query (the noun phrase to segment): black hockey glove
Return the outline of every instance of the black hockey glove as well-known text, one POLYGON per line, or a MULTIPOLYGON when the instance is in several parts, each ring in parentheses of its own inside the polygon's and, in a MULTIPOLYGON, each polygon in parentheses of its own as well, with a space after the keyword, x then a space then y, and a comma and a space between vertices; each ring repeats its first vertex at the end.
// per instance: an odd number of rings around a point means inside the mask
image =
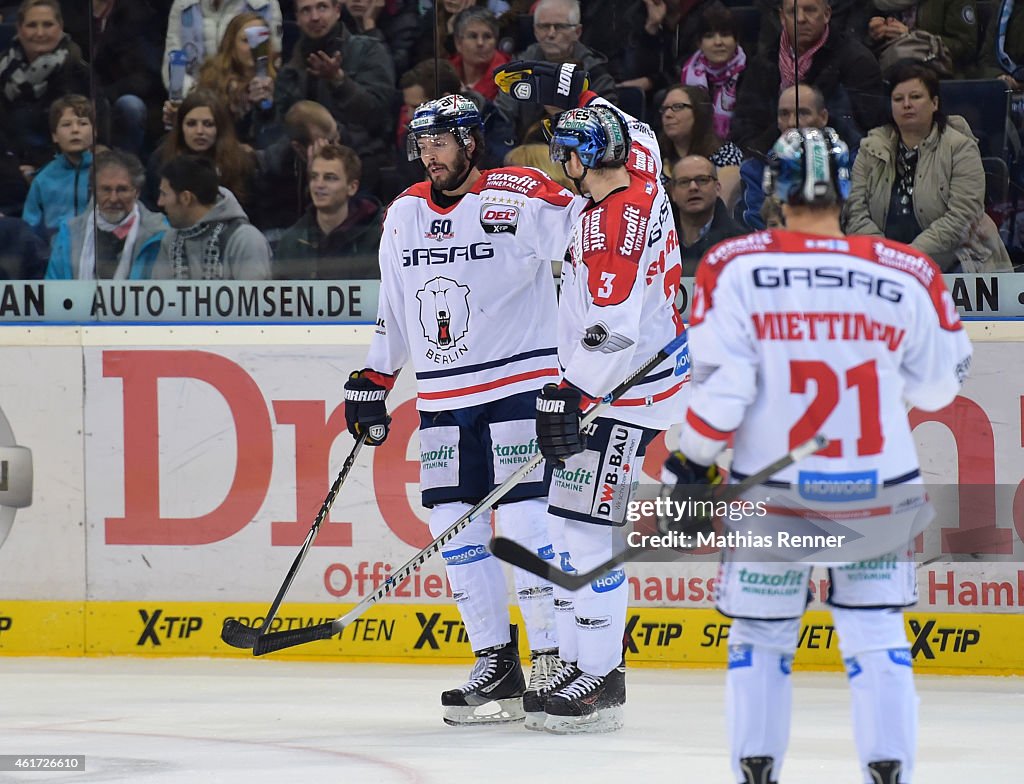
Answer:
POLYGON ((365 369, 361 371, 353 371, 345 385, 345 414, 348 431, 357 439, 363 432, 367 432, 366 445, 374 447, 384 443, 388 436, 391 419, 387 412, 385 399, 394 378, 365 369))
POLYGON ((501 91, 522 102, 553 106, 563 109, 578 108, 580 97, 590 86, 588 72, 571 63, 554 63, 539 61, 517 60, 506 64, 495 70, 493 75, 496 84, 501 91))
POLYGON ((659 505, 658 526, 662 533, 677 531, 693 534, 713 530, 713 502, 717 486, 721 484, 723 478, 716 465, 705 466, 695 463, 678 450, 671 453, 663 468, 661 497, 666 503, 659 505))
POLYGON ((537 414, 536 422, 538 446, 543 456, 557 468, 563 468, 565 459, 581 452, 586 448, 586 436, 580 431, 582 392, 573 386, 561 387, 550 382, 541 389, 536 402, 537 414))

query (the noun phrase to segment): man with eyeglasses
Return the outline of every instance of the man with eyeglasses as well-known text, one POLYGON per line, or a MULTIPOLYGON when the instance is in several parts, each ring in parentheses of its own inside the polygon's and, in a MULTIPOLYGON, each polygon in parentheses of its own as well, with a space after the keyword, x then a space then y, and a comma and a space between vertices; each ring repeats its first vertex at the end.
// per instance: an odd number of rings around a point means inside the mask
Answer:
POLYGON ((715 165, 705 156, 691 155, 681 159, 673 166, 670 195, 677 209, 682 270, 683 276, 693 276, 702 257, 709 248, 721 241, 745 233, 744 229, 732 219, 725 204, 720 197, 721 189, 715 165))
POLYGON ((61 223, 55 239, 45 277, 49 279, 113 279, 117 280, 149 278, 167 226, 163 215, 149 211, 137 198, 146 176, 142 165, 134 155, 115 150, 98 153, 93 163, 95 196, 83 213, 61 223))
MULTIPOLYGON (((540 0, 533 11, 534 31, 537 41, 526 49, 519 57, 524 60, 554 63, 573 63, 589 73, 591 90, 612 103, 618 100, 614 78, 608 68, 608 62, 605 56, 580 42, 582 32, 580 3, 576 0, 540 0)), ((547 116, 555 116, 560 110, 555 107, 520 102, 507 93, 498 93, 495 103, 499 110, 515 127, 517 143, 524 143, 529 131, 547 116)))

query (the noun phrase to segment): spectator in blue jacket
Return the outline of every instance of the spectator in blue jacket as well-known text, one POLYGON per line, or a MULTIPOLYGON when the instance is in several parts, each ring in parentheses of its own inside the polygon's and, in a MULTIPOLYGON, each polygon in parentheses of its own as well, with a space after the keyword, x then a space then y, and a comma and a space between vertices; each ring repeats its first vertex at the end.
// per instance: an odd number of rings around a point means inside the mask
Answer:
POLYGON ((133 155, 118 151, 105 151, 97 154, 95 161, 96 199, 84 213, 62 223, 53 246, 45 277, 49 279, 116 279, 148 279, 167 226, 164 216, 150 211, 139 201, 139 194, 145 180, 145 172, 139 160, 133 155))
POLYGON ((91 103, 85 96, 70 94, 57 99, 50 107, 49 121, 52 138, 60 151, 53 160, 37 172, 31 184, 22 215, 23 220, 38 231, 42 227, 48 235, 56 232, 62 221, 83 213, 89 198, 89 171, 92 164, 92 147, 94 139, 95 113, 91 103))

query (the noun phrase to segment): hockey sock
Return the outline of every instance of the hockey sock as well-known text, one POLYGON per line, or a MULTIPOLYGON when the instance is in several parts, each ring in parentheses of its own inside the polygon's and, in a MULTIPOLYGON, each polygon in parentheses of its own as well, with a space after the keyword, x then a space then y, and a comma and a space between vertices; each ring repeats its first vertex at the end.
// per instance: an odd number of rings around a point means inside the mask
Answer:
MULTIPOLYGON (((622 657, 622 644, 628 599, 628 588, 624 570, 619 568, 598 578, 575 593, 574 597, 578 652, 577 665, 580 670, 591 675, 604 676, 620 664, 622 657)), ((566 538, 572 564, 577 570, 584 572, 598 566, 612 556, 615 528, 570 520, 565 521, 566 538)))
POLYGON ((789 737, 792 695, 791 665, 798 638, 799 619, 774 621, 742 619, 735 619, 730 629, 728 644, 728 668, 726 682, 726 715, 731 748, 731 763, 736 781, 743 782, 747 780, 740 764, 741 759, 751 757, 770 757, 774 759, 773 781, 779 779, 789 737))
MULTIPOLYGON (((501 566, 486 548, 492 535, 488 515, 483 515, 472 522, 443 548, 442 553, 450 586, 474 651, 502 645, 509 641, 509 615, 505 577, 501 566)), ((471 507, 464 503, 444 503, 431 508, 429 527, 434 538, 440 535, 471 507)))
MULTIPOLYGON (((524 621, 531 650, 542 650, 556 648, 558 644, 555 624, 553 586, 543 579, 523 570, 513 569, 518 602, 524 621)), ((497 520, 502 533, 527 548, 543 556, 548 555, 554 557, 548 526, 547 499, 528 499, 502 505, 497 511, 497 520)))
POLYGON ((901 612, 897 610, 857 609, 833 608, 833 614, 851 690, 854 737, 861 766, 863 779, 866 784, 876 784, 877 779, 868 768, 868 763, 891 760, 900 762, 900 783, 911 782, 916 748, 918 716, 918 700, 913 682, 912 659, 901 612))
MULTIPOLYGON (((559 656, 564 661, 575 663, 578 658, 578 649, 574 597, 574 592, 559 586, 554 586, 554 612, 558 638, 559 656)), ((560 568, 564 571, 575 571, 574 565, 571 561, 565 536, 565 518, 548 514, 549 531, 555 557, 560 568)))

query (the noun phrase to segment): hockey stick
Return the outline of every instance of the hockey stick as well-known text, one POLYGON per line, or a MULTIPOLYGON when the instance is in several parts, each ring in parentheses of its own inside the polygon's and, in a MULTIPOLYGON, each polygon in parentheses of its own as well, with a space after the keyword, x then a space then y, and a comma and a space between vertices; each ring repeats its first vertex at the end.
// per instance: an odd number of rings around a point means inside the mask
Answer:
MULTIPOLYGON (((257 656, 318 640, 327 639, 339 633, 374 604, 385 598, 416 569, 468 526, 470 522, 489 510, 529 473, 544 460, 543 455, 537 453, 429 544, 389 577, 376 591, 368 595, 346 614, 330 622, 299 629, 281 631, 259 636, 252 651, 257 656)), ((581 421, 581 428, 591 423, 612 403, 685 344, 687 335, 683 332, 651 358, 646 361, 597 405, 586 412, 581 421)))
MULTIPOLYGON (((577 590, 621 564, 632 561, 657 548, 650 546, 625 549, 594 569, 582 574, 565 572, 512 540, 496 536, 490 547, 492 553, 500 559, 545 579, 554 584, 569 590, 577 590)), ((736 484, 728 485, 713 499, 715 503, 731 502, 751 488, 765 481, 779 471, 828 445, 828 439, 820 434, 795 448, 782 457, 736 484)))
POLYGON ((368 435, 368 430, 359 436, 328 493, 268 612, 261 626, 253 627, 232 618, 226 619, 222 627, 221 640, 234 647, 252 649, 259 637, 269 630, 281 604, 317 535, 321 525, 329 513, 342 486, 346 480, 368 435))

